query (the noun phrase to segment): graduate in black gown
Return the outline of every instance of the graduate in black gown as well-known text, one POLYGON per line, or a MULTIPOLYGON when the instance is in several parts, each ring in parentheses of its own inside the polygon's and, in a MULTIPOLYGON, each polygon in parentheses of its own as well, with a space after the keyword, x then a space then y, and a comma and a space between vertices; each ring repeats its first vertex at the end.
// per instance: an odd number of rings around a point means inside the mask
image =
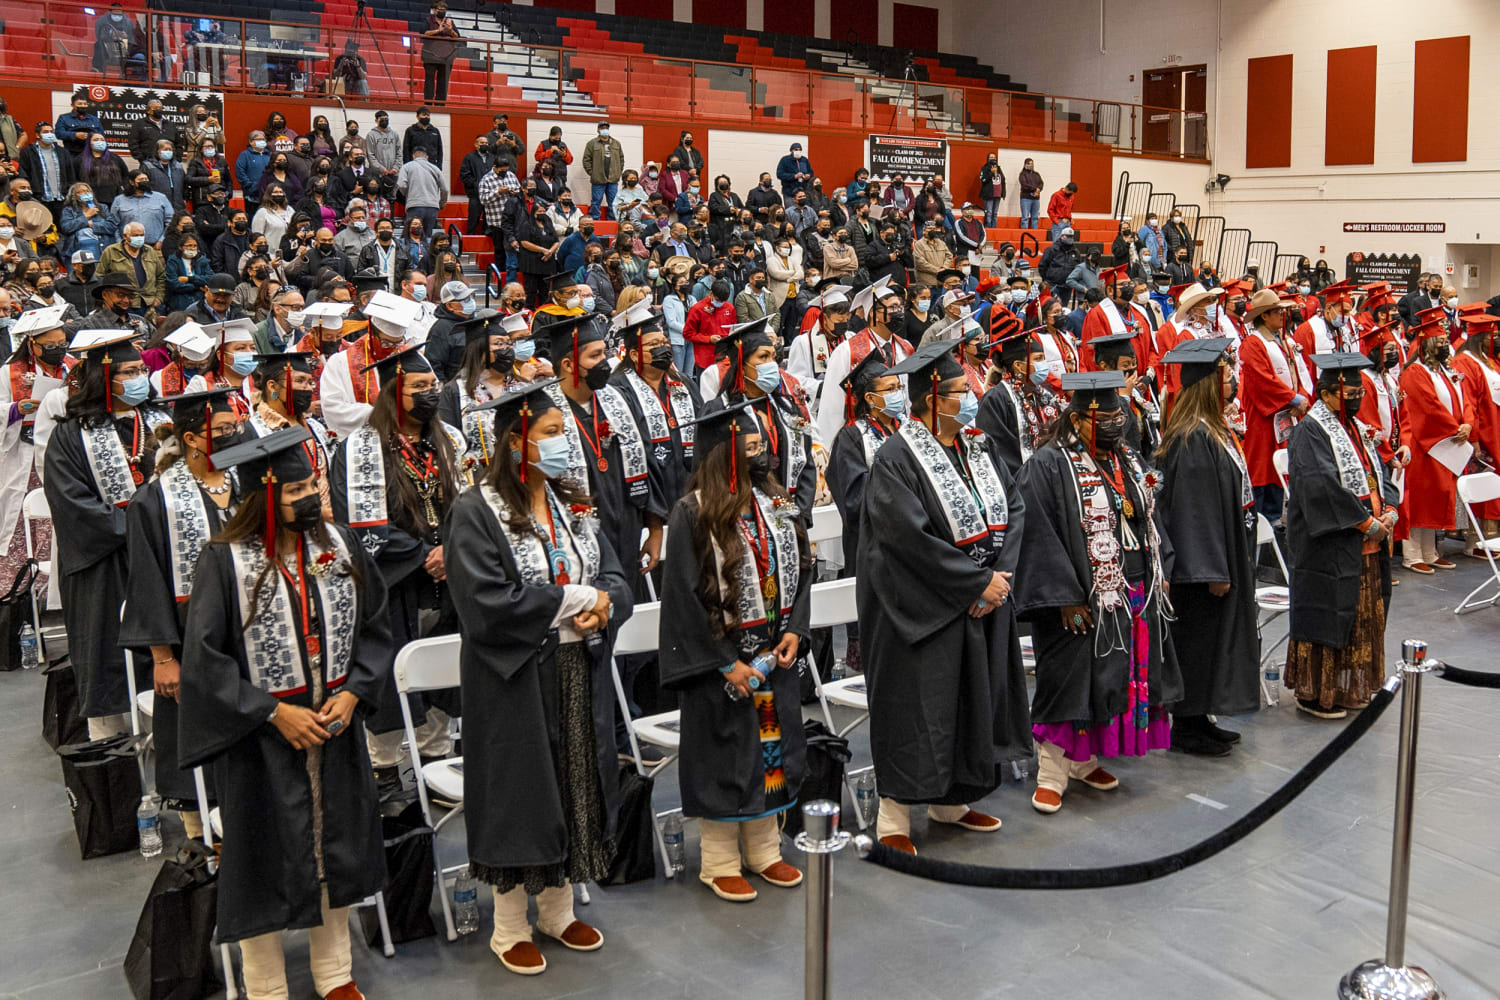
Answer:
MULTIPOLYGON (((380 390, 366 423, 337 445, 330 470, 330 490, 334 523, 352 528, 378 565, 388 590, 387 603, 393 647, 398 650, 412 640, 456 630, 445 580, 444 547, 440 533, 442 521, 461 488, 458 461, 462 435, 438 419, 439 384, 421 351, 407 347, 365 369, 378 373, 380 390)), ((377 710, 366 723, 371 736, 371 755, 386 790, 398 781, 396 769, 405 757, 400 748, 404 723, 393 675, 377 710)), ((439 759, 451 752, 447 716, 458 714, 457 700, 444 691, 407 697, 422 758, 439 759)))
POLYGON ((196 789, 191 773, 178 767, 178 708, 184 624, 192 592, 193 572, 200 552, 233 511, 233 480, 227 471, 211 467, 211 452, 235 446, 246 432, 239 409, 229 397, 238 390, 222 388, 161 399, 171 410, 173 424, 157 452, 156 477, 138 490, 126 511, 129 611, 120 628, 120 645, 128 648, 151 647, 154 696, 152 714, 156 788, 169 807, 177 810, 190 839, 203 836, 196 789))
POLYGON ((1007 310, 991 308, 988 313, 990 338, 981 350, 990 360, 989 389, 981 398, 975 425, 985 434, 985 443, 992 459, 1004 465, 1012 477, 1017 475, 1021 466, 1033 453, 1040 438, 1051 428, 1062 408, 1045 383, 1045 377, 1037 367, 1046 357, 1040 341, 1030 332, 1022 330, 1020 319, 1007 310))
POLYGON ((281 930, 308 929, 314 987, 324 1000, 363 1000, 353 980, 347 908, 385 887, 386 867, 376 788, 366 750, 364 721, 382 694, 393 660, 383 582, 377 567, 350 530, 326 524, 304 428, 287 428, 212 455, 215 468, 236 468, 242 496, 237 512, 204 549, 197 564, 183 645, 179 751, 181 767, 211 766, 223 821, 223 846, 217 880, 217 938, 240 943, 247 996, 286 996, 281 930))
POLYGON ((667 515, 660 473, 652 461, 622 391, 609 383, 611 370, 607 355, 605 321, 593 313, 559 319, 537 332, 547 340, 549 358, 558 379, 549 386, 549 395, 563 411, 565 435, 570 447, 569 470, 576 491, 592 496, 604 534, 629 577, 632 588, 641 587, 642 565, 655 565, 660 555, 662 525, 667 515), (643 526, 648 536, 642 541, 643 526))
POLYGON ((1167 631, 1171 611, 1166 590, 1172 567, 1172 543, 1161 530, 1154 500, 1159 479, 1125 443, 1124 378, 1119 372, 1093 372, 1062 375, 1062 387, 1072 398, 1049 438, 1022 467, 1017 483, 1025 499, 1027 516, 1015 598, 1017 615, 1031 623, 1036 666, 1032 716, 1039 757, 1038 784, 1031 802, 1039 813, 1058 812, 1070 777, 1102 791, 1118 787, 1118 779, 1098 765, 1099 757, 1138 756, 1170 745, 1169 706, 1181 697, 1182 683, 1167 631))
POLYGON ((505 328, 505 318, 496 315, 483 320, 471 320, 458 324, 465 334, 466 346, 458 372, 441 390, 438 415, 445 424, 462 430, 465 446, 459 459, 461 474, 469 484, 482 480, 495 451, 490 417, 475 409, 476 404, 490 401, 507 391, 507 377, 515 368, 515 349, 505 328))
POLYGON ((781 369, 776 362, 776 350, 763 319, 736 326, 715 344, 716 356, 729 362, 719 393, 724 406, 748 401, 759 420, 772 463, 772 471, 796 503, 805 527, 810 526, 817 488, 817 472, 812 451, 813 429, 805 401, 795 380, 781 369))
POLYGON ((1098 337, 1089 342, 1095 370, 1118 371, 1125 377, 1125 387, 1120 391, 1126 416, 1125 444, 1136 452, 1147 466, 1156 466, 1156 449, 1160 439, 1160 431, 1156 424, 1157 408, 1143 393, 1144 386, 1140 381, 1138 373, 1138 360, 1135 345, 1139 338, 1138 334, 1127 332, 1098 337))
POLYGON ((797 508, 775 476, 767 441, 749 405, 741 402, 703 415, 696 426, 696 467, 687 492, 674 509, 669 526, 662 596, 660 654, 662 683, 681 696, 681 748, 679 782, 684 816, 701 818, 701 879, 720 899, 749 903, 758 893, 742 873, 747 869, 774 886, 799 886, 803 873, 781 859, 777 814, 795 806, 804 775, 806 755, 796 660, 808 638, 813 561, 797 508))
MULTIPOLYGON (((44 461, 44 487, 55 529, 54 541, 70 658, 77 682, 80 712, 88 721, 92 739, 127 730, 129 700, 123 648, 119 644, 120 608, 126 596, 128 572, 126 506, 153 471, 157 446, 154 429, 170 420, 166 412, 150 403, 151 389, 146 367, 131 339, 134 331, 80 331, 69 350, 85 359, 69 376, 75 386, 67 402, 65 419, 52 430, 44 461)), ((145 647, 133 651, 138 691, 151 685, 151 656, 145 647)))
POLYGON ((1256 512, 1242 445, 1223 414, 1238 391, 1228 338, 1185 340, 1163 357, 1163 363, 1181 365, 1181 387, 1162 433, 1161 468, 1163 483, 1157 503, 1176 556, 1171 575, 1171 598, 1178 622, 1171 632, 1183 683, 1183 695, 1173 708, 1172 749, 1203 756, 1226 756, 1240 735, 1210 721, 1207 715, 1240 715, 1258 710, 1260 642, 1257 626, 1255 559, 1256 512))
POLYGON ((880 803, 876 834, 886 845, 913 853, 909 807, 925 803, 930 820, 988 834, 999 829, 1001 820, 969 807, 1000 785, 1002 764, 1032 755, 1025 674, 1010 596, 1026 509, 1008 474, 965 429, 972 424, 978 405, 954 352, 957 342, 936 340, 889 370, 907 377, 911 416, 877 453, 865 490, 858 557, 857 596, 870 710, 870 736, 880 803), (916 572, 921 586, 901 585, 916 572))
POLYGON ((461 495, 451 509, 445 533, 452 540, 448 568, 462 633, 461 672, 464 701, 484 709, 470 714, 464 729, 465 822, 471 873, 494 888, 494 931, 489 945, 507 969, 526 976, 541 973, 548 964, 534 943, 527 917, 528 895, 537 896, 538 930, 572 950, 589 951, 603 946, 603 934, 574 917, 572 883, 604 878, 611 860, 618 768, 613 736, 615 701, 608 665, 615 630, 632 612, 631 589, 587 495, 578 491, 569 475, 566 414, 549 396, 550 380, 519 388, 482 406, 481 416, 494 415, 493 437, 501 443, 485 481, 461 495))
POLYGON ((869 474, 878 451, 895 432, 908 413, 907 397, 899 375, 892 374, 879 353, 870 352, 842 382, 849 420, 833 441, 825 476, 831 494, 841 516, 843 528, 844 577, 852 577, 856 573, 861 517, 869 474))

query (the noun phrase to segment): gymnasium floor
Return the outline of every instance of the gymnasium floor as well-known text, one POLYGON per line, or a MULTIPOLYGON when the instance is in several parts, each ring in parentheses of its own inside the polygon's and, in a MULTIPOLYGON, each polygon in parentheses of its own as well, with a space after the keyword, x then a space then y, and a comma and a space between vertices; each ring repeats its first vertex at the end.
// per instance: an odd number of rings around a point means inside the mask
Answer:
MULTIPOLYGON (((1145 886, 1087 892, 1020 893, 960 889, 906 878, 859 861, 851 850, 834 859, 834 995, 915 998, 993 997, 1330 998, 1342 973, 1383 951, 1398 714, 1394 705, 1375 729, 1306 794, 1251 838, 1197 867, 1145 886)), ((776 999, 802 996, 803 892, 763 886, 758 902, 738 906, 717 900, 695 879, 696 828, 688 824, 688 877, 593 892, 593 903, 578 912, 607 935, 603 951, 579 955, 547 942, 548 972, 530 980, 506 973, 488 950, 489 914, 485 908, 479 932, 451 944, 439 937, 401 946, 391 960, 355 941, 355 977, 371 1000, 422 995, 447 998, 704 997, 726 991, 776 999)), ((38 734, 43 681, 37 673, 0 673, 0 760, 5 761, 0 806, 0 1000, 86 1000, 129 996, 120 966, 157 863, 129 853, 80 863, 57 762, 38 734)), ((1212 761, 1165 753, 1113 766, 1123 787, 1105 794, 1073 784, 1061 813, 1043 818, 1028 807, 1029 787, 1007 781, 984 805, 1005 820, 1003 830, 989 836, 917 824, 914 837, 925 854, 983 864, 1044 867, 1109 865, 1169 853, 1200 840, 1258 803, 1316 752, 1341 724, 1300 716, 1285 693, 1280 707, 1227 722, 1245 735, 1233 757, 1212 761)), ((1500 995, 1500 694, 1429 679, 1425 682, 1408 961, 1426 967, 1453 1000, 1500 995)), ((1401 572, 1387 636, 1392 663, 1403 637, 1427 639, 1433 655, 1473 669, 1497 669, 1500 608, 1454 617, 1450 608, 1488 569, 1459 558, 1461 568, 1426 579, 1401 572)), ((293 997, 312 998, 304 935, 291 935, 287 945, 293 997)), ((670 771, 657 787, 657 808, 676 803, 675 777, 670 771)), ((856 737, 856 764, 869 761, 861 730, 856 737)), ((460 837, 448 842, 455 862, 463 850, 460 837)))

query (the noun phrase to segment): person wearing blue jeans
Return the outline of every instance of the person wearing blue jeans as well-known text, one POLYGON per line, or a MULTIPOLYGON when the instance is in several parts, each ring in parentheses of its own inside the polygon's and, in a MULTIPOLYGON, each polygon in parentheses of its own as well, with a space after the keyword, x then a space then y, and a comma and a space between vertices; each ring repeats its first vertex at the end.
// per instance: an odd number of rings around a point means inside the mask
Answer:
POLYGON ((1040 199, 1022 197, 1020 201, 1020 223, 1022 229, 1031 229, 1036 227, 1039 221, 1040 199))
POLYGON ((1040 197, 1044 183, 1043 178, 1035 171, 1034 161, 1028 158, 1023 164, 1023 168, 1017 180, 1020 195, 1021 229, 1032 229, 1038 225, 1040 206, 1040 197))
POLYGON ((612 206, 618 190, 618 183, 613 182, 609 183, 591 183, 590 214, 597 219, 604 219, 606 216, 605 212, 612 206))

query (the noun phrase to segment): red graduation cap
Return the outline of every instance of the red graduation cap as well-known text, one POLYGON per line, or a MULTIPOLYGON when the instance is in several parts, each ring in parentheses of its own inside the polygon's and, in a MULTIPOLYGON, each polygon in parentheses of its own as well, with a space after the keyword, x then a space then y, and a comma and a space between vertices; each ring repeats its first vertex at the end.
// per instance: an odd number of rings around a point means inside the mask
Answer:
POLYGON ((1427 339, 1434 337, 1442 336, 1451 338, 1453 331, 1448 319, 1442 313, 1442 309, 1436 309, 1423 310, 1419 323, 1410 331, 1410 340, 1413 345, 1420 347, 1421 343, 1427 339), (1439 315, 1433 316, 1428 314, 1435 312, 1439 315))
POLYGON ((1237 279, 1221 283, 1225 291, 1226 298, 1231 298, 1237 296, 1243 296, 1247 297, 1252 294, 1254 290, 1254 283, 1237 279))
POLYGON ((1173 301, 1177 301, 1182 293, 1190 287, 1198 282, 1194 281, 1186 283, 1175 285, 1170 288, 1168 294, 1173 301))
POLYGON ((1099 273, 1099 277, 1102 283, 1106 286, 1112 285, 1128 278, 1128 265, 1120 264, 1103 270, 1099 273))
POLYGON ((1325 287, 1321 293, 1326 304, 1333 304, 1339 302, 1352 303, 1354 293, 1358 289, 1346 280, 1325 287))
POLYGON ((1401 323, 1397 318, 1384 323, 1372 326, 1360 334, 1360 347, 1362 352, 1368 354, 1377 346, 1386 343, 1394 343, 1400 346, 1397 330, 1401 323))

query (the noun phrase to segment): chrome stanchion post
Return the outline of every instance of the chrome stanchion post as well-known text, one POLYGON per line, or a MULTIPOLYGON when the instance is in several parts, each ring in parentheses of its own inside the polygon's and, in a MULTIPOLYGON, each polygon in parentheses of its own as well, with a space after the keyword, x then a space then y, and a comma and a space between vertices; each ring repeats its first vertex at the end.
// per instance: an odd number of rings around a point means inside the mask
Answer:
POLYGON ((1339 989, 1340 1000, 1443 1000, 1444 995, 1426 970, 1405 964, 1405 944, 1414 804, 1414 780, 1417 754, 1422 676, 1437 667, 1437 661, 1428 657, 1425 641, 1407 640, 1402 642, 1402 659, 1398 667, 1402 705, 1385 957, 1365 962, 1342 978, 1339 989))
POLYGON ((829 959, 832 891, 831 868, 832 855, 843 849, 851 835, 839 829, 840 805, 827 799, 803 803, 804 831, 796 836, 794 843, 807 855, 806 887, 805 971, 804 976, 805 1000, 831 1000, 831 971, 829 959))

